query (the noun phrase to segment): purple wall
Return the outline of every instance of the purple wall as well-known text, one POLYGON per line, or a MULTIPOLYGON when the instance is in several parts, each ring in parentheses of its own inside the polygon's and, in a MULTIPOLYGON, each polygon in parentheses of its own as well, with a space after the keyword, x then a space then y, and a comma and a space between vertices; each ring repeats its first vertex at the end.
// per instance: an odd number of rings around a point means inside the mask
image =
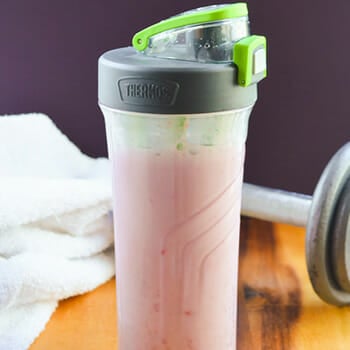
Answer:
MULTIPOLYGON (((350 2, 346 0, 331 1, 319 0, 313 4, 309 1, 251 0, 249 4, 253 32, 267 35, 269 42, 269 78, 260 85, 260 98, 251 118, 246 167, 246 180, 260 184, 307 192, 311 192, 327 160, 339 147, 349 139, 350 123, 349 111, 350 59, 350 49, 348 43, 350 2)), ((187 9, 217 3, 213 1, 188 0, 168 1, 152 0, 146 1, 88 0, 62 1, 32 0, 0 0, 0 114, 17 113, 37 111, 46 113, 52 117, 58 125, 83 151, 95 156, 106 155, 103 119, 97 105, 97 59, 105 50, 128 45, 134 32, 152 23, 187 9)))

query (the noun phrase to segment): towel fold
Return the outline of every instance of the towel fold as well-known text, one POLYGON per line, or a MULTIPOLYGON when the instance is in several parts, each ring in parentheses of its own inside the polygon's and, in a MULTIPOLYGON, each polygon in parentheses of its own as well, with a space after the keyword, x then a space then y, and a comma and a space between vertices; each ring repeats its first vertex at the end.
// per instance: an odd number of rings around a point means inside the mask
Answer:
POLYGON ((108 159, 93 159, 85 155, 61 133, 47 116, 40 114, 27 114, 23 115, 0 117, 0 306, 0 350, 26 350, 42 330, 57 306, 57 301, 92 290, 109 279, 114 275, 113 241, 113 230, 111 212, 110 171, 108 159))

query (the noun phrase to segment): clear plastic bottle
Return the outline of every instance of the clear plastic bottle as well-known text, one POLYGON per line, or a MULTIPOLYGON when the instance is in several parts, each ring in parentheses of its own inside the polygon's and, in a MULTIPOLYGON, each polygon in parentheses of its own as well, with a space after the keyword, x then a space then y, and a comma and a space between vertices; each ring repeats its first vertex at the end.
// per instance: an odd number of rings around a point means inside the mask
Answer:
MULTIPOLYGON (((220 32, 220 23, 202 25, 195 17, 197 27, 176 28, 175 32, 187 35, 186 45, 168 48, 179 60, 168 59, 159 54, 161 41, 168 43, 167 35, 157 34, 149 39, 149 47, 158 42, 157 58, 152 56, 155 51, 145 49, 143 54, 124 49, 104 54, 100 61, 99 99, 105 119, 109 156, 113 165, 113 206, 114 210, 119 350, 234 350, 236 346, 237 283, 241 193, 246 140, 249 116, 256 99, 256 81, 249 87, 241 87, 237 82, 237 68, 227 61, 227 47, 237 38, 230 32, 229 43, 220 41, 225 52, 225 59, 223 64, 194 62, 193 47, 189 38, 198 38, 198 33, 209 33, 213 39, 212 30, 220 32), (191 52, 188 62, 183 62, 183 52, 191 52)), ((232 21, 233 27, 241 30, 237 36, 249 36, 247 13, 241 11, 237 19, 232 21)), ((200 57, 220 58, 218 51, 209 52, 215 45, 211 40, 211 47, 204 48, 210 53, 200 57)), ((228 20, 224 18, 223 27, 226 33, 228 20)), ((136 36, 138 44, 144 36, 136 36)))

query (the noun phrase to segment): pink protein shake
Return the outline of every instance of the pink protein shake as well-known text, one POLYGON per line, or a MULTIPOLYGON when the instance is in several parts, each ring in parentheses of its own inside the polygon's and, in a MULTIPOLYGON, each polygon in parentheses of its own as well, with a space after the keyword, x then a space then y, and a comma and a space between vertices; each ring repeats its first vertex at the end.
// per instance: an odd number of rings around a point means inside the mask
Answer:
POLYGON ((244 157, 244 146, 226 145, 211 147, 201 145, 194 152, 184 149, 172 149, 157 153, 153 149, 115 149, 112 154, 113 168, 116 267, 118 310, 119 348, 125 350, 235 350, 236 336, 237 273, 242 178, 244 157))

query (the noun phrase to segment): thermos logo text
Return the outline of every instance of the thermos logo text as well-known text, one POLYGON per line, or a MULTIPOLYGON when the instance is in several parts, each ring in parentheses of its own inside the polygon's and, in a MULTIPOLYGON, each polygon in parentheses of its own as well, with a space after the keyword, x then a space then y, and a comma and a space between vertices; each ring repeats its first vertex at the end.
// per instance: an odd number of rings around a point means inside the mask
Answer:
POLYGON ((138 97, 143 98, 158 99, 164 97, 168 97, 169 95, 168 89, 166 86, 162 86, 154 84, 131 84, 127 85, 127 96, 130 97, 138 97))
POLYGON ((177 93, 180 86, 175 82, 169 81, 151 80, 140 78, 124 78, 119 81, 118 84, 121 99, 127 104, 148 105, 157 105, 161 106, 168 105, 173 105, 176 99, 177 93))

